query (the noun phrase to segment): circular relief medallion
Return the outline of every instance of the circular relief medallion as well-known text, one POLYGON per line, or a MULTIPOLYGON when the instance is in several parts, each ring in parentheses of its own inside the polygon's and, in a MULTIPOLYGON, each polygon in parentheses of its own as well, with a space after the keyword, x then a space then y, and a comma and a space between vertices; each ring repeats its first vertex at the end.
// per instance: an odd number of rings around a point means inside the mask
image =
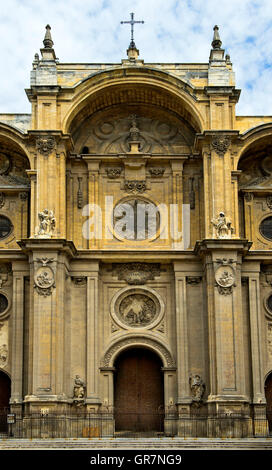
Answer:
POLYGON ((142 294, 133 294, 129 295, 122 300, 119 307, 119 316, 122 321, 126 324, 133 327, 140 327, 145 326, 149 324, 153 321, 156 316, 156 306, 154 300, 146 295, 142 294))
POLYGON ((215 279, 218 285, 222 287, 232 287, 235 281, 235 277, 234 272, 232 267, 228 265, 223 265, 218 268, 215 275, 215 279))
POLYGON ((1 152, 0 153, 0 174, 5 174, 10 168, 11 162, 9 157, 5 154, 1 152))
POLYGON ((112 300, 111 307, 111 312, 114 319, 121 327, 138 328, 146 328, 144 327, 152 328, 160 321, 164 312, 164 304, 158 295, 152 290, 141 288, 130 289, 125 288, 122 292, 117 293, 112 300))
POLYGON ((52 271, 50 267, 44 266, 46 267, 40 267, 37 271, 35 275, 35 285, 43 289, 47 289, 53 286, 54 282, 54 276, 52 271))

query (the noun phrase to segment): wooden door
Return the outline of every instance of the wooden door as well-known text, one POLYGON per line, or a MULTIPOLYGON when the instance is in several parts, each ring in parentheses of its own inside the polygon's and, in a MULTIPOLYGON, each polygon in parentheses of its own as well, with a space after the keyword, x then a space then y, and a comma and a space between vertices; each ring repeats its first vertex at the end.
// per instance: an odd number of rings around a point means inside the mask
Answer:
POLYGON ((163 421, 163 415, 162 413, 164 400, 163 385, 163 377, 161 369, 162 365, 160 360, 157 355, 146 349, 134 349, 128 350, 119 357, 115 365, 116 369, 115 384, 115 423, 116 431, 134 431, 138 432, 151 431, 162 431, 163 421))
POLYGON ((267 405, 267 417, 269 424, 269 430, 271 434, 272 432, 272 372, 268 377, 265 383, 265 394, 267 405))

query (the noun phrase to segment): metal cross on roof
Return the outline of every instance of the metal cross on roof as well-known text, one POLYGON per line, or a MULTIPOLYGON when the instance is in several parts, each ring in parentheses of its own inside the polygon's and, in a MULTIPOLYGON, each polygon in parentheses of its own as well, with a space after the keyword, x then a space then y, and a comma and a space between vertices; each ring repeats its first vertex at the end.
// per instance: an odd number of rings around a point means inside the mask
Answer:
POLYGON ((131 17, 131 20, 129 21, 121 21, 121 24, 130 24, 131 26, 131 41, 129 47, 130 48, 135 48, 134 35, 133 37, 134 31, 134 24, 135 24, 139 23, 144 24, 144 21, 135 21, 134 18, 134 13, 130 13, 131 17))

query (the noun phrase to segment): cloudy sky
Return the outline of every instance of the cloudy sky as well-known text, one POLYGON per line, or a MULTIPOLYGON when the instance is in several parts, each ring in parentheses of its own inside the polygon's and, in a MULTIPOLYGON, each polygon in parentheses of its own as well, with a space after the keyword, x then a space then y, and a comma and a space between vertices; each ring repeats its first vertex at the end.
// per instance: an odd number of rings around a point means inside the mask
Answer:
POLYGON ((140 51, 140 58, 147 62, 208 62, 214 25, 218 24, 224 49, 230 54, 236 74, 236 86, 242 89, 241 97, 236 112, 241 115, 272 115, 272 95, 271 91, 272 69, 272 0, 97 0, 0 0, 0 31, 1 63, 0 86, 0 113, 30 113, 30 106, 24 91, 29 85, 29 77, 34 55, 41 48, 46 24, 51 25, 55 51, 60 62, 110 62, 119 63, 121 59, 126 57, 126 50, 129 43, 130 29, 129 25, 121 25, 120 21, 129 19, 131 10, 135 13, 135 20, 145 20, 145 25, 135 25, 135 42, 140 51))

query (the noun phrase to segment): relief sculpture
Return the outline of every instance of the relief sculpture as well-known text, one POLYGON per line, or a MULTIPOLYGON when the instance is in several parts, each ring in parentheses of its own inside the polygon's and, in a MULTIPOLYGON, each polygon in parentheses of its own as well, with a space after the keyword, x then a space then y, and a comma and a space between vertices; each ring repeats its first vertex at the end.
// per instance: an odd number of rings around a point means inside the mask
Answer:
POLYGON ((147 325, 152 322, 156 315, 156 307, 155 303, 151 298, 146 295, 142 294, 132 294, 134 295, 129 295, 123 299, 120 305, 119 310, 119 314, 123 322, 128 325, 134 327, 147 325))

